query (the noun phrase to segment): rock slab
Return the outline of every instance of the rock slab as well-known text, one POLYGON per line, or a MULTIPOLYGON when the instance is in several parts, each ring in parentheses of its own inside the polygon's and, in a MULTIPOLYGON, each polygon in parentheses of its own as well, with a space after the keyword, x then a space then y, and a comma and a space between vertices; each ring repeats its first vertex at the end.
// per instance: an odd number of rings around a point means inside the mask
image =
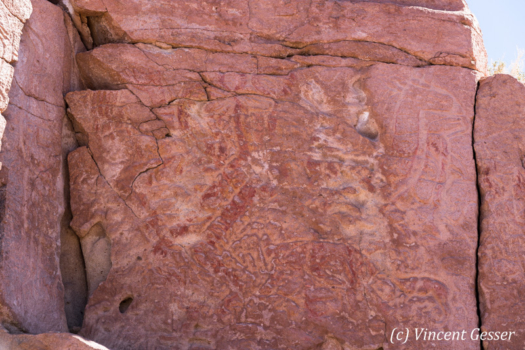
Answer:
MULTIPOLYGON (((14 72, 13 64, 18 60, 18 53, 21 35, 22 35, 22 28, 32 12, 31 2, 28 0, 12 1, 14 0, 2 0, 0 3, 0 113, 4 112, 8 105, 9 99, 8 95, 10 90, 14 72)), ((0 139, 5 128, 5 119, 0 115, 0 139)))
POLYGON ((525 252, 525 241, 523 237, 523 231, 525 215, 525 117, 525 86, 509 75, 497 75, 481 81, 477 97, 474 135, 481 203, 480 212, 479 283, 479 290, 482 324, 483 330, 493 332, 515 332, 510 341, 484 342, 487 349, 521 349, 525 341, 525 307, 523 303, 525 288, 525 271, 523 265, 523 256, 525 252))
POLYGON ((354 47, 356 42, 372 51, 389 51, 408 56, 422 64, 452 65, 466 67, 485 72, 487 60, 478 23, 463 0, 420 1, 404 0, 355 1, 316 0, 306 2, 302 0, 269 0, 261 1, 247 0, 207 1, 195 0, 180 2, 162 1, 153 3, 145 0, 68 0, 70 9, 88 47, 118 42, 154 44, 164 48, 175 47, 198 48, 216 52, 244 53, 283 58, 302 50, 310 51, 320 44, 351 46, 345 53, 354 57, 364 50, 354 47))
MULTIPOLYGON (((272 61, 272 65, 261 65, 265 58, 226 53, 221 61, 210 53, 187 49, 161 50, 150 45, 108 45, 78 56, 81 71, 92 90, 69 93, 66 98, 81 147, 69 155, 73 220, 71 225, 82 241, 107 243, 86 243, 88 249, 106 252, 92 258, 103 278, 88 283, 97 285, 89 299, 81 335, 113 349, 176 348, 244 349, 377 348, 388 346, 385 336, 398 327, 440 329, 475 328, 478 323, 475 292, 477 233, 476 175, 471 142, 477 74, 460 67, 413 67, 332 59, 303 67, 306 57, 272 61), (182 83, 195 84, 195 92, 184 94, 164 88, 182 83), (280 66, 288 70, 277 75, 260 73, 280 66), (212 56, 208 61, 184 59, 185 55, 212 56)), ((411 339, 405 348, 420 349, 420 344, 411 339)), ((467 342, 464 349, 479 349, 478 342, 467 342)), ((437 348, 448 349, 450 344, 438 344, 437 348)))
MULTIPOLYGON (((33 16, 26 23, 22 36, 16 69, 10 94, 10 102, 5 114, 7 122, 0 159, 2 163, 0 195, 1 202, 0 247, 0 304, 5 313, 0 314, 2 325, 12 332, 22 332, 37 333, 68 330, 64 309, 64 289, 59 265, 61 224, 68 202, 65 195, 66 181, 64 148, 71 150, 68 139, 76 144, 72 131, 67 131, 68 122, 65 111, 64 93, 82 88, 73 56, 80 50, 80 41, 69 19, 60 8, 44 0, 32 0, 33 16)), ((26 15, 24 2, 9 2, 14 12, 26 15)))

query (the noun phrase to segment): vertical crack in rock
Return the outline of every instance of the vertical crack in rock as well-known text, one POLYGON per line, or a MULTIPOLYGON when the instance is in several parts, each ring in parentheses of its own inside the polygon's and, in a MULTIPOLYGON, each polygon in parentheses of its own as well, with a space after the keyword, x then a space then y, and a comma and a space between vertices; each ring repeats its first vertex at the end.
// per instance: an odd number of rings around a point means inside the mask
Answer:
POLYGON ((77 334, 82 325, 84 311, 87 304, 88 294, 87 281, 85 265, 79 238, 71 228, 70 223, 72 219, 71 203, 70 198, 69 171, 67 163, 67 155, 78 147, 78 145, 73 127, 66 114, 63 119, 62 146, 62 152, 63 160, 62 167, 63 191, 65 207, 60 226, 60 268, 64 290, 64 299, 67 324, 69 331, 77 334))
POLYGON ((70 208, 64 216, 62 221, 61 242, 61 247, 60 268, 64 287, 65 309, 68 328, 72 333, 78 333, 82 325, 85 306, 87 305, 87 284, 86 269, 79 238, 69 226, 70 219, 72 218, 70 208))
MULTIPOLYGON (((476 112, 477 100, 480 84, 479 82, 478 82, 474 104, 474 115, 472 127, 472 148, 473 152, 476 175, 476 186, 478 198, 478 219, 477 224, 478 240, 477 244, 475 262, 476 266, 475 285, 476 300, 478 320, 478 328, 481 329, 482 323, 480 303, 479 276, 479 252, 481 240, 481 222, 482 218, 481 215, 482 199, 479 178, 478 166, 475 147, 474 148, 475 140, 475 136, 476 112)), ((480 339, 480 349, 483 349, 483 343, 480 339)))

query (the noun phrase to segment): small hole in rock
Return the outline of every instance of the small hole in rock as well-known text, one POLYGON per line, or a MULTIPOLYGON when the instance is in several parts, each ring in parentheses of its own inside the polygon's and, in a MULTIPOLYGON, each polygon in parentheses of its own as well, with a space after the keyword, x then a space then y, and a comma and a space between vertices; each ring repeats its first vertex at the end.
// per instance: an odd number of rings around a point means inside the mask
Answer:
POLYGON ((121 314, 125 313, 133 301, 133 298, 129 297, 120 302, 119 309, 119 310, 121 314))
POLYGON ((137 258, 138 261, 141 261, 142 259, 141 255, 140 257, 139 255, 137 258))

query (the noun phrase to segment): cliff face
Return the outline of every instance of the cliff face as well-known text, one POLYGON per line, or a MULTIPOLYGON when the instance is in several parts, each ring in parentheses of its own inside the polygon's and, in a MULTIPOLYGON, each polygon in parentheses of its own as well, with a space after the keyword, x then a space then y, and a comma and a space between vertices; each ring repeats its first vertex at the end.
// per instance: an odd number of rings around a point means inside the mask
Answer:
MULTIPOLYGON (((509 139, 499 129, 511 131, 522 110, 499 109, 522 98, 519 86, 504 77, 479 81, 486 71, 486 56, 477 22, 463 0, 306 1, 215 1, 73 0, 54 5, 44 0, 32 0, 33 14, 24 28, 6 120, 2 151, 2 233, 0 237, 0 306, 2 325, 11 333, 73 332, 113 349, 421 349, 423 345, 412 334, 403 345, 393 334, 398 330, 459 331, 477 329, 481 319, 483 330, 494 331, 514 320, 502 300, 518 300, 523 279, 518 255, 504 252, 509 244, 521 253, 512 233, 501 233, 500 223, 514 219, 519 232, 520 210, 493 214, 503 205, 519 205, 519 167, 510 175, 506 166, 490 162, 502 148, 483 146, 486 139, 509 139), (488 271, 513 272, 513 284, 503 284, 488 271), (501 181, 500 173, 515 184, 494 191, 492 175, 501 181), (503 78, 513 93, 490 93, 503 78), (508 116, 508 124, 488 122, 493 114, 508 116)), ((9 350, 29 341, 33 348, 99 346, 68 335, 15 336, 0 334, 9 350)), ((435 349, 480 349, 481 341, 468 339, 459 344, 435 340, 435 349)), ((518 333, 512 340, 488 346, 519 349, 524 333, 518 333)), ((12 68, 4 58, 6 93, 12 68)), ((20 31, 29 11, 8 32, 20 31)), ((509 152, 520 152, 518 142, 508 144, 509 152)))

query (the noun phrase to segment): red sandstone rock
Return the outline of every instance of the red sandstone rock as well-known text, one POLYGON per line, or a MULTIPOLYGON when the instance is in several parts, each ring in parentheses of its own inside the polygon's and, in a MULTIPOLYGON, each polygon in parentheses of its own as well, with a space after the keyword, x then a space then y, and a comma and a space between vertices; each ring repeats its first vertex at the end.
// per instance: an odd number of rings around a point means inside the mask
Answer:
MULTIPOLYGON (((9 93, 11 85, 14 72, 14 68, 8 63, 4 60, 0 58, 0 113, 5 111, 8 105, 9 101, 8 93, 9 93)), ((3 136, 3 131, 2 134, 3 136)))
MULTIPOLYGON (((307 46, 321 43, 347 45, 345 54, 355 57, 361 55, 380 61, 416 65, 427 63, 462 66, 486 72, 486 56, 477 22, 462 0, 453 1, 383 1, 365 2, 322 0, 307 2, 301 0, 283 1, 222 1, 146 2, 142 0, 127 1, 119 0, 105 0, 104 4, 107 11, 102 15, 90 17, 97 45, 115 42, 139 42, 157 44, 162 47, 191 47, 224 52, 257 54, 265 56, 286 57, 307 46), (454 12, 432 10, 422 7, 400 6, 415 4, 435 9, 458 11, 454 12)), ((100 11, 101 7, 94 4, 93 9, 85 7, 84 12, 92 10, 100 11)))
POLYGON ((0 58, 9 63, 15 62, 18 57, 18 53, 20 38, 24 24, 31 13, 31 5, 29 1, 25 0, 16 3, 10 0, 2 0, 0 3, 0 24, 2 29, 0 32, 0 58))
MULTIPOLYGON (((299 0, 185 1, 59 0, 72 16, 73 22, 48 1, 32 0, 35 11, 24 34, 11 97, 0 178, 0 322, 12 332, 76 331, 113 349, 311 349, 334 350, 396 348, 387 341, 394 329, 462 330, 477 327, 475 288, 478 208, 472 146, 472 126, 477 76, 471 69, 486 71, 486 57, 477 23, 463 0, 299 0), (64 157, 78 145, 84 146, 69 154, 71 217, 64 157), (64 93, 83 89, 79 74, 88 89, 66 95, 72 127, 65 115, 64 93), (73 24, 90 52, 73 55, 84 50, 73 24)), ((480 283, 484 328, 497 329, 502 322, 522 326, 507 310, 522 310, 510 303, 519 299, 520 278, 511 256, 496 260, 507 249, 519 253, 520 246, 502 237, 500 226, 520 219, 490 215, 503 206, 520 202, 490 188, 494 184, 491 153, 499 147, 480 146, 486 173, 480 177, 484 199, 480 283), (488 274, 489 269, 500 271, 497 278, 488 274), (510 280, 513 289, 499 287, 510 280)), ((0 0, 0 34, 0 111, 5 108, 22 24, 29 17, 29 1, 0 0)), ((492 133, 506 124, 491 125, 487 110, 517 119, 522 105, 507 104, 508 93, 495 102, 486 97, 507 89, 488 79, 479 94, 482 131, 476 130, 477 140, 506 143, 513 138, 492 133)), ((98 345, 67 334, 8 335, 0 332, 0 349, 103 349, 98 345)), ((516 145, 508 153, 497 160, 515 167, 516 145)), ((421 349, 423 345, 412 338, 402 348, 421 349)), ((461 349, 478 349, 480 343, 465 341, 461 349)), ((450 343, 435 343, 435 349, 451 349, 450 343)))
MULTIPOLYGON (((9 100, 8 96, 13 76, 14 70, 10 63, 15 62, 18 58, 18 53, 20 38, 23 26, 32 11, 32 7, 30 1, 26 0, 17 1, 9 0, 2 0, 0 3, 0 113, 4 112, 8 105, 9 100)), ((5 120, 0 116, 2 123, 0 135, 1 136, 5 127, 5 120)))
MULTIPOLYGON (((87 91, 68 94, 67 100, 77 133, 86 145, 70 154, 73 227, 80 237, 107 237, 111 246, 110 256, 92 257, 105 274, 89 301, 81 334, 113 349, 171 348, 262 349, 329 349, 376 348, 387 346, 385 338, 395 327, 420 327, 421 323, 430 329, 466 329, 476 327, 475 270, 477 200, 471 138, 476 76, 466 69, 447 67, 410 68, 398 65, 370 64, 353 68, 293 68, 285 61, 289 74, 276 76, 238 72, 200 71, 208 91, 224 92, 214 102, 178 99, 151 112, 127 91, 87 91)), ((176 51, 147 48, 149 57, 159 63, 154 70, 129 68, 147 65, 145 46, 112 45, 79 56, 82 71, 94 88, 141 81, 148 84, 161 67, 167 70, 163 77, 187 68, 185 61, 174 59, 176 51)), ((412 340, 404 348, 421 349, 420 344, 412 340)), ((466 342, 464 349, 477 349, 480 343, 466 342)), ((449 344, 440 344, 435 348, 450 349, 449 344)))
POLYGON ((9 335, 0 330, 0 348, 3 350, 109 350, 105 347, 76 335, 61 333, 49 333, 38 335, 9 335))
POLYGON ((525 307, 523 303, 523 292, 525 288, 525 277, 522 264, 525 251, 525 243, 523 236, 525 201, 524 139, 525 123, 525 86, 514 78, 506 75, 497 75, 481 81, 477 97, 475 130, 474 134, 481 200, 480 214, 481 220, 481 233, 479 253, 479 285, 482 325, 483 331, 516 332, 509 341, 484 342, 485 349, 521 349, 525 341, 525 307))
MULTIPOLYGON (((2 0, 1 2, 6 9, 13 15, 18 18, 21 22, 25 23, 30 16, 32 11, 32 5, 30 0, 2 0)), ((6 22, 1 23, 5 24, 6 22)))
MULTIPOLYGON (((1 315, 0 323, 9 329, 34 333, 53 331, 68 331, 64 310, 64 289, 59 267, 61 225, 67 203, 64 192, 66 179, 63 152, 69 152, 73 147, 66 142, 69 131, 64 127, 65 113, 64 93, 81 87, 73 56, 80 50, 78 34, 70 31, 72 27, 62 10, 45 0, 32 0, 33 16, 27 21, 21 40, 19 58, 10 95, 10 103, 5 113, 7 125, 0 157, 2 164, 0 198, 1 207, 0 286, 0 298, 1 308, 8 311, 8 315, 1 315)), ((25 2, 13 2, 10 4, 19 6, 25 2)), ((21 13, 28 14, 19 7, 21 13)))
POLYGON ((450 11, 459 11, 463 10, 467 8, 467 3, 463 0, 350 0, 350 2, 364 2, 387 3, 396 4, 400 5, 409 6, 415 6, 424 7, 432 9, 450 11))

